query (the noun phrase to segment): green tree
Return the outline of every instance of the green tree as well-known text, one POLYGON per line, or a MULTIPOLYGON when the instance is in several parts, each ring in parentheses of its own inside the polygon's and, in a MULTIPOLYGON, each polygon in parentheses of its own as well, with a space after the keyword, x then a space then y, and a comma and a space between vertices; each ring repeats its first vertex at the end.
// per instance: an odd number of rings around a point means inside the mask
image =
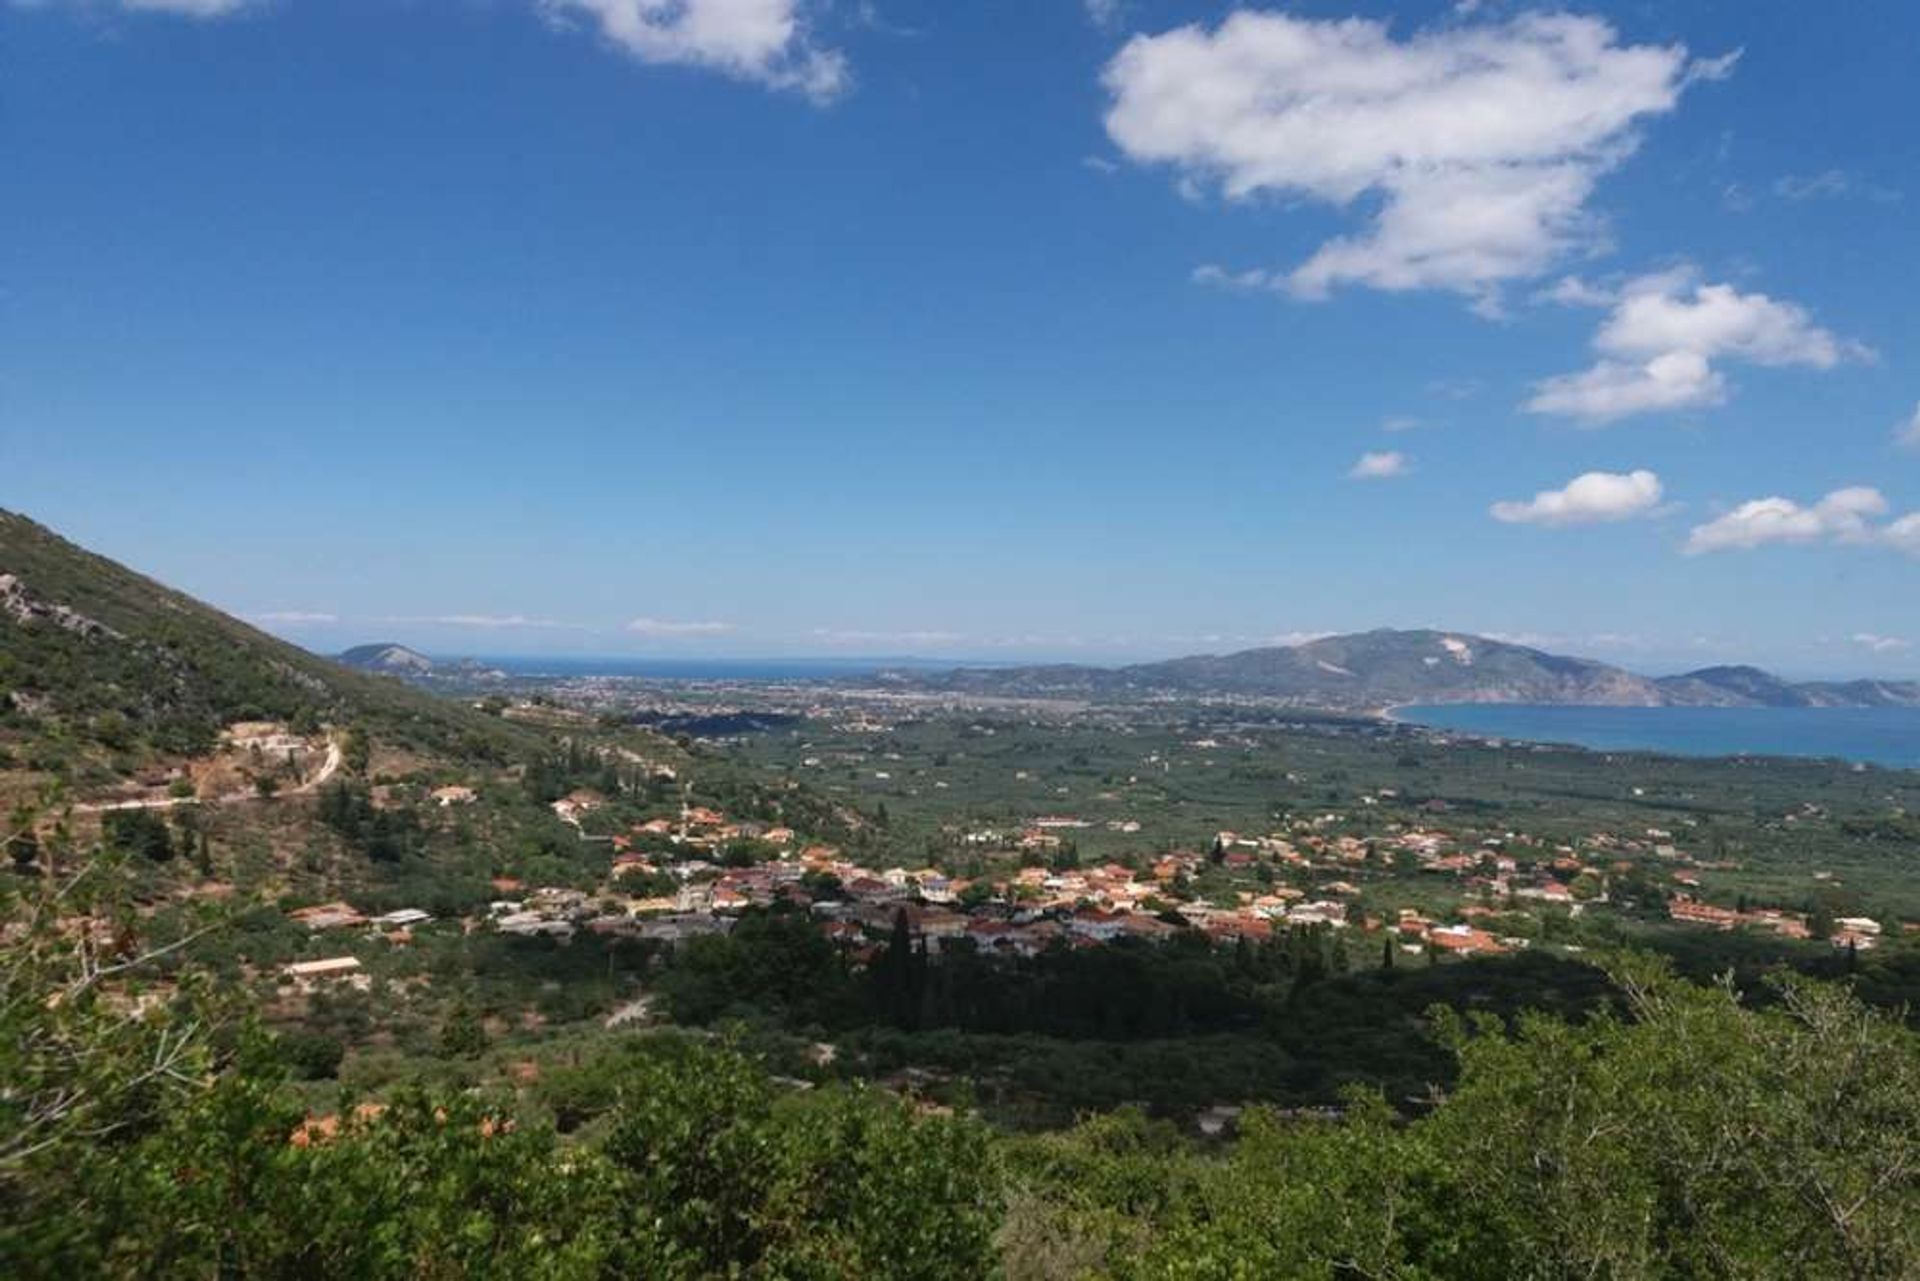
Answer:
POLYGON ((152 811, 145 809, 108 811, 102 818, 102 836, 106 844, 114 850, 143 857, 155 862, 171 861, 175 852, 173 838, 166 822, 152 811))
POLYGON ((342 765, 352 777, 365 778, 371 762, 371 740, 365 729, 354 725, 345 735, 342 750, 342 765))
POLYGON ((39 874, 0 883, 0 918, 7 942, 0 950, 0 1195, 0 1272, 12 1275, 78 1275, 63 1264, 89 1237, 101 1208, 91 1191, 111 1182, 125 1154, 197 1093, 215 1063, 209 1032, 226 1014, 205 983, 191 973, 180 976, 167 1000, 141 1005, 127 1000, 126 985, 169 965, 204 930, 178 924, 160 938, 142 936, 149 924, 136 912, 136 877, 126 851, 113 847, 79 856, 62 824, 46 839, 46 865, 39 874))
POLYGON ((438 1040, 440 1052, 443 1056, 455 1058, 473 1057, 485 1051, 489 1040, 483 1023, 478 1013, 467 999, 462 998, 455 1001, 442 1023, 438 1040))
POLYGON ((1727 986, 1697 988, 1643 959, 1616 968, 1632 1020, 1603 1015, 1577 1027, 1529 1015, 1514 1036, 1488 1024, 1447 1023, 1443 1032, 1461 1058, 1461 1085, 1420 1133, 1446 1161, 1446 1183, 1487 1262, 1511 1275, 1900 1276, 1920 1269, 1920 1055, 1912 1032, 1868 1010, 1843 990, 1796 979, 1777 979, 1771 1008, 1755 1010, 1727 986))

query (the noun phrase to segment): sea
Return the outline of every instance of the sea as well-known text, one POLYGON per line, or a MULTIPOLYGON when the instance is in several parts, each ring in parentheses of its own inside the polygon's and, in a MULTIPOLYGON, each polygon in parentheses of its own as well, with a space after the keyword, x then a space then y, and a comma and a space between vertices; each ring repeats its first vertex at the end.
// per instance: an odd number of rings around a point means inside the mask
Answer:
POLYGON ((1770 756, 1824 758, 1900 768, 1920 768, 1920 708, 1732 708, 1560 706, 1476 703, 1398 707, 1391 713, 1396 720, 1487 738, 1566 744, 1601 750, 1639 750, 1685 756, 1770 756))

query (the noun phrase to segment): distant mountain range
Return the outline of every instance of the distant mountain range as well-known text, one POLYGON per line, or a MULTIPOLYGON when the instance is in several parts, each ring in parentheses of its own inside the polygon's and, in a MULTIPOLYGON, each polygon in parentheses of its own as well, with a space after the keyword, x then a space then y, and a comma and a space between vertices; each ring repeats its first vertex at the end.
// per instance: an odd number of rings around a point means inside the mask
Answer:
POLYGON ((446 661, 435 660, 402 644, 391 642, 380 642, 353 647, 334 657, 342 665, 362 671, 417 680, 444 677, 467 679, 504 677, 505 673, 473 659, 446 661))
POLYGON ((337 656, 335 660, 344 665, 362 670, 397 675, 423 675, 434 671, 435 664, 430 658, 403 645, 395 643, 373 643, 350 648, 337 656))
POLYGON ((1920 681, 1792 682, 1750 666, 1715 666, 1668 677, 1648 677, 1592 660, 1563 656, 1470 634, 1423 630, 1377 630, 1314 640, 1302 644, 1115 667, 1075 665, 959 669, 946 673, 888 672, 889 682, 922 689, 990 695, 1111 700, 1163 696, 1256 698, 1328 710, 1375 710, 1401 704, 1478 702, 1631 706, 1817 707, 1920 706, 1920 681))

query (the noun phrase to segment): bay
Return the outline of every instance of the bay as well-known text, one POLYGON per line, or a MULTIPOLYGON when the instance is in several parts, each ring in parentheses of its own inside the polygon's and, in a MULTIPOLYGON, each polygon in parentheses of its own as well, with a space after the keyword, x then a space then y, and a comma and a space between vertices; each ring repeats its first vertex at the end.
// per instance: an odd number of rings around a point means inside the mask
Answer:
POLYGON ((1613 707, 1470 703, 1404 706, 1391 711, 1395 720, 1486 738, 1569 744, 1600 750, 1640 750, 1686 756, 1752 755, 1830 758, 1895 767, 1920 768, 1920 708, 1753 708, 1613 707))

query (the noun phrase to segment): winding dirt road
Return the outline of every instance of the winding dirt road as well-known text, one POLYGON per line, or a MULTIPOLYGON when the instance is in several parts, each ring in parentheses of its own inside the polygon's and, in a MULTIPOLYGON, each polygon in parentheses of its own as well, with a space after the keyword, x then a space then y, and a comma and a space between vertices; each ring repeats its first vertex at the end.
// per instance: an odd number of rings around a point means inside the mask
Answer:
POLYGON ((77 803, 70 808, 77 813, 99 813, 140 809, 161 810, 184 806, 218 805, 306 794, 316 790, 335 775, 343 763, 343 749, 337 736, 329 735, 325 760, 317 772, 297 786, 276 793, 273 798, 262 797, 256 792, 245 792, 209 797, 170 797, 138 798, 119 801, 77 803))

